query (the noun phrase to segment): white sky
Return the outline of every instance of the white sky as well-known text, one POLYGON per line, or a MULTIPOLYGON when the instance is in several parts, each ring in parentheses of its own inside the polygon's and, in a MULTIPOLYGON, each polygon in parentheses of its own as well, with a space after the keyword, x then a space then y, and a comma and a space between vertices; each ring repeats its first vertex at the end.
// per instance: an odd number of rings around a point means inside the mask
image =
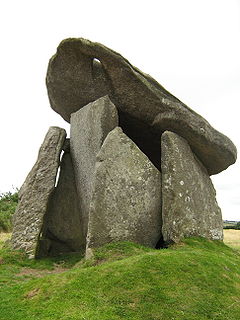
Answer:
MULTIPOLYGON (((76 1, 72 0, 63 1, 59 0, 37 1, 31 0, 1 1, 0 8, 1 51, 0 49, 1 119, 0 129, 1 145, 0 172, 0 192, 6 192, 15 187, 20 187, 36 159, 39 147, 50 125, 57 125, 69 129, 69 125, 50 108, 45 85, 45 77, 49 58, 55 53, 57 46, 62 39, 69 37, 83 37, 93 41, 100 42, 125 56, 131 63, 143 71, 151 75, 170 92, 203 116, 218 130, 230 137, 240 150, 239 110, 240 104, 240 0, 123 0, 119 1, 107 0, 76 1)), ((224 219, 240 221, 240 160, 235 165, 213 178, 217 193, 218 202, 222 209, 224 219)))

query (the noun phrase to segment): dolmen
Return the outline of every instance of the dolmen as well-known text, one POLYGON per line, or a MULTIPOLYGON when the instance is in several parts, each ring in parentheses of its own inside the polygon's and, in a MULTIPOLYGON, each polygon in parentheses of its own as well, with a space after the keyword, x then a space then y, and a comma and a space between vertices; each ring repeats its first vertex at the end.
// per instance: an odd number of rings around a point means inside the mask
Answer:
POLYGON ((216 193, 210 177, 226 169, 236 161, 237 153, 236 148, 230 139, 213 128, 205 119, 188 107, 166 90, 155 80, 132 65, 118 53, 98 43, 94 43, 82 38, 71 38, 61 42, 55 55, 50 59, 47 72, 46 81, 50 105, 65 120, 70 123, 70 139, 66 137, 66 130, 56 127, 50 127, 40 148, 37 160, 19 191, 19 203, 13 218, 13 231, 11 242, 13 249, 23 250, 32 258, 56 255, 71 252, 83 252, 87 258, 93 255, 94 249, 107 243, 121 241, 130 241, 154 248, 176 243, 187 237, 202 237, 213 240, 223 240, 222 214, 216 200, 216 193))

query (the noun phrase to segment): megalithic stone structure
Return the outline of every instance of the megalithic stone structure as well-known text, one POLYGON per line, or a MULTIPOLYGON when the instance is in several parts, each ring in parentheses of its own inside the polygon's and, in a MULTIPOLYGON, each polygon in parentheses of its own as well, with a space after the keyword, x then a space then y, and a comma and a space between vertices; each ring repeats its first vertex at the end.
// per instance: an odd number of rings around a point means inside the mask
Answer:
POLYGON ((178 242, 185 237, 198 236, 213 240, 223 240, 223 224, 221 211, 216 200, 216 193, 206 169, 198 159, 192 152, 190 147, 186 140, 174 133, 165 131, 162 137, 162 200, 163 236, 165 241, 169 243, 174 242, 178 242))
POLYGON ((42 229, 44 217, 46 213, 49 199, 54 188, 60 160, 60 156, 66 136, 66 130, 56 127, 50 127, 40 148, 37 161, 28 175, 19 193, 19 203, 13 218, 14 219, 13 224, 14 226, 11 241, 13 249, 20 249, 25 251, 31 257, 36 257, 38 242, 42 229))
POLYGON ((214 240, 222 240, 223 234, 221 211, 216 201, 216 194, 209 175, 221 172, 236 161, 237 152, 233 143, 225 136, 217 131, 203 118, 175 97, 148 75, 140 71, 119 54, 101 44, 80 39, 67 39, 60 43, 56 54, 50 59, 46 80, 51 107, 70 123, 70 144, 66 138, 65 129, 54 127, 50 128, 39 151, 38 159, 19 192, 20 201, 14 216, 14 227, 11 241, 13 249, 22 249, 32 257, 62 254, 67 252, 86 251, 86 257, 90 257, 96 248, 112 241, 132 241, 151 247, 161 247, 173 242, 179 242, 183 237, 198 236, 214 240), (57 182, 57 173, 62 152, 59 178, 57 182))
POLYGON ((116 106, 119 112, 120 125, 126 133, 152 161, 160 169, 160 158, 156 154, 156 150, 160 150, 160 138, 162 133, 167 130, 173 131, 186 139, 194 152, 206 168, 210 175, 218 173, 225 169, 236 161, 236 148, 228 138, 216 130, 202 117, 192 110, 166 90, 152 78, 135 67, 119 54, 101 44, 81 38, 77 39, 71 38, 61 42, 56 53, 52 58, 49 63, 46 81, 50 103, 53 109, 61 115, 68 122, 72 113, 77 111, 88 103, 93 101, 107 94, 116 106))
POLYGON ((108 134, 97 156, 97 159, 90 208, 87 241, 87 256, 89 250, 114 241, 133 241, 151 247, 155 247, 162 234, 161 230, 162 226, 161 209, 161 176, 159 171, 131 140, 123 133, 121 128, 117 127, 108 134))

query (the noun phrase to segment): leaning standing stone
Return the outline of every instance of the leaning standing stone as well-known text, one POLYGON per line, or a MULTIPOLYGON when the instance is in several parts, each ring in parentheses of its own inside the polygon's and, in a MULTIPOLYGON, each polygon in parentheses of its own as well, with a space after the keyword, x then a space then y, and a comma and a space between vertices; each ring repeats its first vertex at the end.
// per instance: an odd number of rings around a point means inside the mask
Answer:
POLYGON ((50 127, 40 148, 37 161, 28 175, 24 183, 19 192, 20 200, 14 216, 13 224, 14 226, 11 241, 13 249, 19 249, 23 250, 31 256, 29 257, 34 257, 36 254, 38 239, 41 232, 44 216, 46 212, 49 198, 54 188, 59 162, 60 155, 66 136, 65 130, 57 127, 50 127))
POLYGON ((108 133, 118 125, 118 115, 117 110, 113 103, 110 100, 108 96, 105 96, 87 105, 75 113, 72 114, 71 119, 71 130, 70 147, 75 175, 80 207, 83 225, 83 234, 85 238, 87 233, 89 209, 92 192, 92 184, 96 161, 96 156, 100 149, 108 133))
POLYGON ((163 207, 162 211, 163 223, 163 237, 166 242, 179 242, 181 238, 195 236, 199 236, 214 240, 223 240, 223 228, 221 211, 216 201, 216 192, 206 169, 193 153, 185 139, 172 132, 166 131, 162 136, 162 185, 163 207))
POLYGON ((109 133, 97 157, 94 185, 90 208, 86 255, 91 254, 91 248, 98 247, 110 242, 121 241, 132 241, 146 246, 155 247, 161 236, 161 180, 160 173, 149 160, 132 141, 123 133, 121 128, 118 127, 109 133))

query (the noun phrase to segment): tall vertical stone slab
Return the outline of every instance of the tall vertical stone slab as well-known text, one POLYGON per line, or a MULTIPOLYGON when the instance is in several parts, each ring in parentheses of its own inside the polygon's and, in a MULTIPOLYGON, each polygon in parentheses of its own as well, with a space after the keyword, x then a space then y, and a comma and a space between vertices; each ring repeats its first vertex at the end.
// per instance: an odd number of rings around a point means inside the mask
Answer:
POLYGON ((59 179, 50 199, 44 221, 42 235, 39 241, 39 245, 38 256, 44 256, 55 255, 60 253, 71 252, 77 252, 85 250, 85 240, 83 237, 81 217, 78 200, 75 179, 71 156, 69 151, 64 153, 61 160, 59 179))
POLYGON ((110 242, 117 241, 132 241, 146 246, 155 247, 161 236, 161 176, 158 170, 134 143, 123 133, 121 128, 118 127, 109 133, 97 157, 95 176, 92 199, 91 198, 86 255, 93 248, 98 247, 110 242))
POLYGON ((221 210, 218 206, 216 199, 216 192, 206 169, 193 153, 190 147, 185 139, 172 132, 166 131, 162 136, 161 147, 162 145, 162 189, 163 205, 162 209, 163 227, 162 229, 165 242, 178 242, 181 238, 195 236, 199 236, 214 240, 223 240, 223 230, 221 210))
POLYGON ((28 175, 19 193, 20 200, 13 219, 13 232, 11 240, 12 246, 15 249, 21 249, 28 253, 31 256, 35 256, 37 244, 42 227, 44 216, 46 213, 49 198, 54 188, 59 162, 61 152, 66 136, 65 130, 57 127, 50 127, 40 148, 37 161, 28 175))
POLYGON ((108 133, 118 125, 118 115, 117 110, 113 103, 110 100, 108 96, 105 96, 87 105, 75 113, 71 115, 70 147, 73 163, 75 174, 80 207, 83 225, 83 234, 85 238, 87 234, 89 209, 92 190, 92 184, 94 175, 96 160, 96 156, 100 149, 108 133))

